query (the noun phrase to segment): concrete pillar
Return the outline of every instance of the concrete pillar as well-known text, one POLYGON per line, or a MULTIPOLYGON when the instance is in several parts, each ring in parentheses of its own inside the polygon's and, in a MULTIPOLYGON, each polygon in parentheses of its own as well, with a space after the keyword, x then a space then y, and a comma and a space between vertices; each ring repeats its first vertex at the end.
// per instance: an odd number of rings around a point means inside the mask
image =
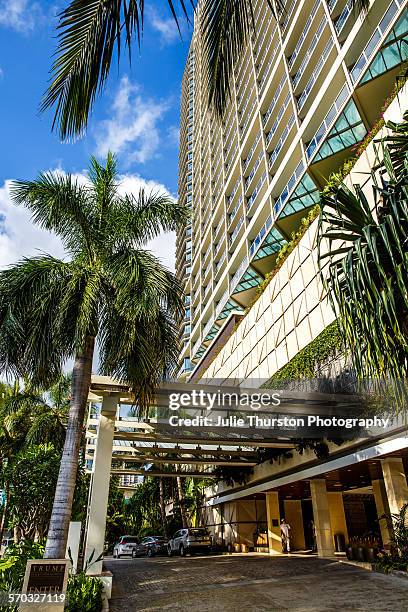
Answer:
POLYGON ((305 550, 305 543, 303 519, 302 507, 301 500, 285 500, 284 503, 285 520, 291 526, 291 543, 290 541, 291 550, 305 550))
MULTIPOLYGON (((98 427, 97 439, 93 466, 92 485, 89 512, 84 564, 94 552, 93 559, 97 559, 103 552, 105 535, 110 476, 114 430, 118 396, 114 395, 104 397, 98 427)), ((102 571, 102 560, 92 564, 87 573, 91 575, 99 575, 102 571)))
POLYGON ((397 457, 390 457, 381 460, 385 489, 387 494, 389 509, 391 514, 398 514, 404 504, 408 502, 408 488, 402 459, 397 457))
POLYGON ((75 575, 77 570, 79 551, 81 535, 81 521, 71 521, 69 527, 68 537, 66 551, 66 558, 72 559, 72 570, 75 575))
POLYGON ((372 482, 373 492, 381 534, 381 536, 384 547, 389 547, 389 546, 393 539, 393 531, 390 522, 385 518, 380 518, 385 515, 389 517, 390 511, 385 486, 383 480, 373 480, 372 482))
POLYGON ((316 533, 316 539, 318 554, 319 557, 326 557, 334 555, 333 533, 331 527, 329 505, 325 479, 311 479, 310 484, 314 521, 316 533))
POLYGON ((267 528, 268 526, 268 548, 270 554, 282 553, 282 542, 280 532, 280 522, 279 501, 278 492, 274 491, 266 492, 267 528))
POLYGON ((329 492, 327 493, 329 505, 330 522, 333 536, 333 544, 335 547, 334 536, 335 534, 339 533, 343 534, 346 544, 348 540, 348 532, 344 508, 343 497, 342 492, 329 492))

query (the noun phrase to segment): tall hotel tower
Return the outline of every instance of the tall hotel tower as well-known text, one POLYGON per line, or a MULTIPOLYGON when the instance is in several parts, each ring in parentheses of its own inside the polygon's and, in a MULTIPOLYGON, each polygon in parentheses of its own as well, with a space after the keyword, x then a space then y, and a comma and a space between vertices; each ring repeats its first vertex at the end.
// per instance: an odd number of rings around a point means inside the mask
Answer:
POLYGON ((221 121, 209 110, 202 64, 203 45, 200 36, 198 12, 182 86, 179 187, 179 195, 192 209, 191 223, 177 236, 177 274, 184 281, 186 297, 181 375, 198 379, 223 346, 254 296, 257 287, 272 268, 278 252, 298 227, 301 219, 318 200, 320 188, 353 152, 353 147, 363 139, 380 115, 385 100, 393 88, 401 63, 407 56, 407 10, 405 0, 373 0, 368 15, 363 19, 353 11, 351 0, 289 0, 275 19, 266 0, 253 0, 255 28, 233 69, 230 100, 221 121))

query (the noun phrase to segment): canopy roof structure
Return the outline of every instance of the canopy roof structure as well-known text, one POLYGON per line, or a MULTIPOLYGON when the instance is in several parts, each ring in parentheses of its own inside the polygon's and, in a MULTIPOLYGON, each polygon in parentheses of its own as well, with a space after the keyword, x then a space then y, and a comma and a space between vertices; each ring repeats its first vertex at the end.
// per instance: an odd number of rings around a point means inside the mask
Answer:
MULTIPOLYGON (((325 417, 335 415, 354 416, 361 410, 361 400, 358 396, 311 392, 281 391, 203 384, 183 383, 176 381, 163 383, 156 392, 149 418, 142 419, 137 416, 137 406, 134 412, 136 416, 116 417, 112 461, 112 473, 124 475, 175 476, 181 473, 185 476, 214 478, 214 468, 220 467, 237 468, 251 468, 265 458, 265 453, 289 451, 295 447, 299 438, 310 436, 310 431, 290 423, 284 426, 278 424, 278 419, 306 419, 310 414, 325 417), (193 391, 200 400, 199 404, 169 408, 175 397, 191 396, 193 391), (253 398, 260 394, 264 395, 265 404, 255 409, 251 404, 242 402, 243 398, 253 398), (274 419, 274 425, 268 425, 268 419, 274 419)), ((118 405, 134 405, 135 399, 128 386, 103 376, 93 376, 88 400, 93 403, 102 403, 105 397, 115 397, 118 405)), ((89 420, 87 437, 97 437, 97 420, 89 420)))

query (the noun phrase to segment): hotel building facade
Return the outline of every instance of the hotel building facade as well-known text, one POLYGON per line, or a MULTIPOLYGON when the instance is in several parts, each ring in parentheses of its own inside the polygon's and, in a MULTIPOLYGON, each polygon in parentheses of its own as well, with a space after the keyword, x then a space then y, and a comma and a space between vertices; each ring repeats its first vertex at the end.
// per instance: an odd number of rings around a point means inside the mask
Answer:
MULTIPOLYGON (((254 1, 255 27, 232 72, 231 97, 221 122, 208 108, 204 78, 198 13, 183 81, 181 119, 179 195, 192 209, 191 223, 177 236, 177 274, 185 284, 186 303, 180 378, 196 382, 220 381, 254 387, 270 379, 316 339, 335 319, 319 274, 316 243, 317 219, 313 222, 256 301, 257 288, 273 269, 278 253, 318 201, 320 189, 354 152, 381 116, 384 105, 392 93, 403 62, 407 60, 408 15, 405 1, 374 0, 365 19, 354 14, 351 1, 288 1, 282 14, 275 4, 276 21, 266 0, 254 1)), ((406 428, 395 429, 375 439, 328 445, 330 455, 323 461, 310 450, 281 457, 279 462, 266 461, 257 465, 245 483, 219 483, 209 491, 202 517, 218 541, 241 544, 272 553, 281 551, 279 520, 284 515, 291 524, 294 548, 312 548, 314 530, 319 556, 333 555, 339 533, 345 542, 364 537, 374 528, 386 547, 393 536, 381 515, 398 511, 408 500, 408 441, 406 428)), ((370 143, 345 180, 350 187, 358 182, 368 198, 374 198, 370 172, 375 158, 375 144, 370 143)), ((399 121, 408 106, 407 85, 386 112, 386 117, 399 121)))
MULTIPOLYGON (((253 0, 255 28, 233 69, 230 100, 221 122, 208 109, 203 73, 198 11, 182 85, 179 196, 192 210, 191 222, 177 236, 177 273, 185 288, 184 342, 179 377, 204 385, 210 379, 250 388, 270 379, 318 337, 334 319, 319 273, 316 244, 317 220, 312 223, 254 304, 255 290, 274 266, 278 253, 316 203, 329 175, 355 154, 353 147, 362 141, 380 116, 385 102, 391 94, 407 54, 408 19, 406 3, 401 0, 373 0, 367 18, 357 17, 346 0, 308 0, 288 2, 276 21, 266 0, 253 0)), ((133 414, 134 397, 117 382, 93 376, 89 399, 91 406, 87 426, 86 465, 92 474, 86 551, 103 552, 110 472, 120 476, 122 488, 130 493, 142 476, 214 477, 213 468, 252 467, 245 481, 230 483, 220 481, 208 490, 201 517, 219 543, 240 545, 272 553, 281 552, 279 519, 284 515, 292 527, 293 549, 317 548, 319 556, 330 556, 345 543, 370 536, 373 529, 383 545, 390 545, 393 533, 381 515, 398 511, 408 499, 408 442, 406 422, 368 439, 349 440, 340 445, 328 442, 328 456, 319 458, 310 448, 298 453, 292 440, 284 436, 263 445, 261 432, 226 431, 222 435, 189 427, 171 428, 167 420, 157 416, 143 422, 133 414), (261 460, 268 448, 282 450, 278 460, 261 460), (100 404, 99 413, 91 404, 100 404)), ((350 187, 358 182, 368 198, 374 198, 370 172, 376 157, 374 143, 370 142, 345 180, 350 187)), ((385 117, 399 122, 408 105, 407 83, 385 112, 385 117)), ((164 384, 177 391, 188 390, 188 384, 179 381, 164 384)), ((163 390, 155 405, 167 409, 166 396, 163 390)), ((92 570, 97 574, 103 567, 100 561, 92 570)), ((319 393, 313 394, 314 401, 322 401, 319 393)))
MULTIPOLYGON (((208 371, 208 366, 224 345, 256 293, 256 288, 273 268, 278 253, 298 228, 301 220, 318 201, 320 188, 353 152, 379 117, 384 102, 391 92, 402 61, 407 58, 407 15, 404 0, 374 0, 366 18, 359 17, 352 8, 352 0, 308 0, 287 2, 283 13, 275 5, 276 21, 267 0, 254 0, 254 30, 233 69, 230 100, 221 121, 208 108, 208 98, 202 66, 203 61, 198 12, 182 85, 179 180, 179 196, 192 210, 191 222, 177 237, 177 273, 185 287, 185 318, 183 326, 183 347, 180 376, 196 380, 204 376, 233 375, 233 371, 208 371)), ((239 377, 268 378, 290 358, 281 351, 278 361, 259 368, 240 369, 239 377)), ((305 342, 312 339, 313 330, 305 330, 301 335, 305 342)))

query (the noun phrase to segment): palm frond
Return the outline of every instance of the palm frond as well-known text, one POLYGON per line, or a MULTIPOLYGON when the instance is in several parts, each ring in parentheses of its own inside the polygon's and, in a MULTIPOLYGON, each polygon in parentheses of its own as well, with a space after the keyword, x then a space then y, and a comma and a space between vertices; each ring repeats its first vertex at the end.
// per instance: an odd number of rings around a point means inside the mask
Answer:
POLYGON ((223 115, 230 93, 232 75, 234 64, 240 54, 249 34, 253 17, 252 12, 252 0, 203 0, 200 6, 200 28, 204 50, 204 68, 205 80, 208 90, 209 104, 213 106, 219 117, 223 115))
POLYGON ((113 203, 107 216, 112 242, 119 249, 124 245, 128 245, 133 242, 137 247, 142 246, 163 232, 165 233, 178 230, 190 217, 189 209, 183 204, 174 200, 171 196, 155 191, 148 193, 141 188, 137 195, 127 195, 113 203))
POLYGON ((14 203, 18 205, 24 205, 32 214, 32 221, 46 230, 55 232, 61 239, 65 247, 71 252, 79 252, 83 244, 91 255, 91 220, 92 208, 87 187, 79 184, 78 180, 73 176, 60 173, 48 172, 40 173, 35 181, 14 181, 11 186, 11 196, 14 203))
POLYGON ((406 378, 408 371, 408 158, 406 119, 402 124, 392 125, 393 133, 382 139, 378 147, 383 150, 382 184, 378 184, 377 178, 373 170, 375 215, 371 211, 367 200, 360 186, 354 186, 354 192, 342 184, 333 193, 322 197, 322 210, 319 229, 319 249, 327 239, 328 250, 326 254, 319 252, 320 267, 326 281, 333 307, 338 317, 338 323, 356 371, 360 377, 389 377, 393 380, 406 378), (327 269, 323 270, 322 264, 326 260, 330 261, 327 269))
MULTIPOLYGON (((130 55, 134 36, 140 45, 143 29, 144 0, 74 0, 61 13, 58 28, 58 46, 51 70, 50 84, 44 96, 41 106, 42 111, 55 106, 53 127, 58 126, 60 136, 62 140, 79 136, 84 132, 97 95, 102 91, 106 84, 115 50, 119 60, 121 52, 121 38, 124 34, 125 43, 130 55)), ((175 4, 173 0, 168 0, 169 7, 178 26, 175 4)), ((182 9, 187 16, 187 1, 178 0, 182 9)))
POLYGON ((66 289, 72 276, 72 264, 63 262, 50 256, 45 255, 39 257, 24 259, 11 268, 0 271, 0 370, 16 377, 22 377, 29 374, 34 385, 47 385, 57 379, 60 374, 65 359, 72 356, 74 351, 75 322, 67 319, 61 322, 59 306, 64 298, 66 289))
POLYGON ((112 258, 109 267, 109 280, 105 289, 106 293, 101 314, 99 339, 100 347, 101 371, 122 380, 130 382, 141 406, 146 410, 154 389, 177 361, 179 348, 179 332, 176 322, 182 313, 182 287, 173 274, 164 268, 150 252, 129 250, 112 258))

